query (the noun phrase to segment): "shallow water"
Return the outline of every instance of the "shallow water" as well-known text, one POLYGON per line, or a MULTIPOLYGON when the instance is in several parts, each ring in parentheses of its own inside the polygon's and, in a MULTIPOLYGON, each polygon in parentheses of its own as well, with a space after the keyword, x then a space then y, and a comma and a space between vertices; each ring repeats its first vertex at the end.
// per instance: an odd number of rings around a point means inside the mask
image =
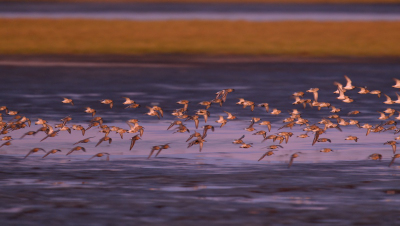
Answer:
MULTIPOLYGON (((117 133, 109 133, 114 142, 95 146, 103 134, 96 128, 89 129, 83 137, 80 131, 62 132, 56 137, 39 142, 44 137, 44 133, 19 139, 24 132, 41 128, 37 125, 7 134, 13 137, 12 145, 0 147, 0 183, 2 187, 0 215, 6 224, 60 223, 68 219, 68 224, 178 224, 199 224, 209 222, 216 224, 242 224, 265 225, 266 221, 278 225, 302 222, 306 224, 393 224, 400 220, 398 213, 399 195, 398 185, 400 162, 395 162, 389 169, 388 165, 393 154, 391 147, 382 143, 396 138, 392 131, 365 135, 366 130, 351 126, 342 127, 343 132, 332 128, 320 137, 331 138, 332 143, 319 143, 311 145, 313 135, 304 139, 297 138, 304 127, 280 130, 295 133, 281 150, 257 163, 258 158, 268 150, 264 147, 272 144, 271 140, 261 143, 262 137, 243 130, 250 124, 251 116, 272 122, 272 130, 268 135, 276 133, 283 124, 282 120, 290 115, 286 111, 296 108, 312 124, 331 114, 328 110, 292 105, 291 93, 319 87, 319 100, 343 109, 337 114, 346 119, 357 119, 362 123, 379 124, 379 112, 388 107, 398 109, 397 105, 385 105, 383 96, 357 94, 358 88, 345 93, 356 100, 348 105, 336 99, 334 81, 345 83, 343 75, 347 74, 356 86, 367 86, 371 90, 378 89, 394 98, 397 90, 391 87, 394 83, 392 78, 400 74, 400 64, 380 61, 362 63, 312 63, 308 62, 288 63, 168 63, 160 62, 129 66, 70 66, 29 66, 1 63, 0 104, 19 111, 34 122, 39 118, 47 119, 52 126, 65 116, 71 115, 73 120, 66 125, 80 124, 86 127, 92 116, 82 111, 87 106, 94 107, 107 125, 128 128, 124 121, 137 117, 145 130, 142 140, 137 141, 133 149, 129 151, 130 139, 135 134, 125 134, 122 140, 117 133), (180 134, 166 129, 175 118, 170 113, 181 105, 174 103, 181 99, 190 100, 189 113, 194 114, 195 110, 202 107, 197 102, 214 99, 216 92, 225 88, 235 88, 222 107, 211 105, 209 122, 200 121, 200 127, 207 124, 216 126, 215 132, 209 131, 202 152, 195 146, 187 149, 188 133, 180 134), (282 115, 274 116, 257 106, 253 112, 235 104, 240 97, 259 103, 268 102, 270 107, 282 110, 282 115), (65 156, 77 141, 90 136, 96 137, 84 146, 88 152, 78 152, 65 156), (43 153, 35 153, 23 159, 32 147, 41 147, 47 150, 57 148, 63 151, 41 159, 43 153), (147 115, 145 106, 160 105, 166 113, 161 120, 147 115), (239 117, 220 128, 215 121, 226 110, 239 117), (171 148, 162 151, 158 157, 147 160, 151 146, 170 143, 171 148), (124 109, 122 96, 131 97, 143 107, 135 109, 124 109), (254 143, 251 149, 242 149, 230 142, 243 135, 245 143, 254 143), (87 159, 99 152, 110 152, 110 162, 103 158, 87 159), (290 169, 287 168, 290 155, 296 152, 302 152, 290 169), (103 98, 113 99, 116 103, 112 109, 100 103, 103 98), (366 160, 371 153, 383 154, 383 161, 366 160), (74 99, 75 106, 60 103, 64 96, 74 99), (358 142, 344 140, 348 135, 359 136, 358 142), (319 150, 326 147, 332 148, 335 152, 321 154, 319 150), (351 110, 359 110, 362 114, 347 116, 351 110)), ((195 129, 194 122, 185 122, 192 133, 195 129)), ((12 119, 3 112, 4 122, 12 119)), ((256 130, 267 129, 256 124, 256 130)), ((304 98, 312 98, 311 93, 306 93, 304 98)))

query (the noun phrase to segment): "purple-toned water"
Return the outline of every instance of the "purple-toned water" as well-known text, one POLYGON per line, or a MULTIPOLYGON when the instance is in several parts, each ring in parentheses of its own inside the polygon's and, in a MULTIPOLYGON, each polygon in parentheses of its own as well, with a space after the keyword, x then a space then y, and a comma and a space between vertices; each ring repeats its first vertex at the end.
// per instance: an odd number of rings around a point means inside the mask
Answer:
MULTIPOLYGON (((135 134, 124 134, 124 139, 114 132, 110 133, 113 143, 94 146, 103 135, 98 128, 91 128, 83 137, 80 131, 62 132, 57 136, 40 142, 45 133, 19 139, 25 132, 39 129, 39 125, 11 132, 12 145, 0 147, 0 184, 2 188, 0 214, 5 224, 50 224, 63 223, 72 224, 200 224, 204 223, 264 225, 269 222, 276 224, 314 223, 321 224, 393 224, 399 221, 398 206, 400 193, 398 186, 400 162, 395 162, 389 169, 388 165, 393 155, 391 146, 382 144, 397 137, 393 131, 365 135, 366 131, 355 126, 343 126, 342 131, 330 129, 320 137, 331 138, 332 143, 318 143, 312 146, 313 133, 306 139, 297 138, 304 128, 297 125, 292 129, 280 129, 283 119, 289 117, 288 110, 297 109, 313 124, 330 115, 329 109, 321 109, 292 105, 291 93, 319 87, 319 100, 343 109, 338 114, 345 119, 354 119, 374 125, 383 122, 376 111, 382 111, 389 107, 399 110, 398 105, 383 105, 385 98, 370 94, 360 95, 357 89, 345 92, 355 101, 348 105, 336 99, 334 80, 346 84, 343 75, 348 75, 356 86, 366 86, 371 90, 378 89, 395 99, 397 89, 390 87, 396 83, 391 78, 400 76, 400 65, 394 61, 280 62, 268 61, 232 61, 221 59, 214 61, 197 61, 185 60, 174 62, 173 58, 149 61, 133 58, 117 62, 113 59, 92 61, 84 58, 69 59, 65 62, 50 60, 17 61, 3 57, 0 61, 1 92, 0 105, 19 112, 35 122, 39 118, 46 119, 52 127, 62 118, 69 115, 74 119, 66 125, 79 124, 87 127, 92 115, 83 112, 86 106, 94 107, 107 125, 130 129, 124 121, 136 117, 146 129, 142 137, 129 152, 130 138, 135 134), (207 124, 215 126, 215 132, 209 131, 201 153, 196 146, 187 149, 188 134, 175 133, 167 128, 176 118, 171 115, 172 110, 182 107, 176 101, 183 99, 189 100, 189 115, 203 107, 197 102, 214 99, 216 92, 226 88, 235 88, 223 106, 211 105, 211 116, 206 124, 201 117, 200 127, 207 124), (253 116, 272 122, 272 129, 267 135, 287 130, 294 133, 287 144, 282 143, 283 148, 258 163, 260 156, 267 151, 265 147, 272 144, 271 140, 262 143, 262 136, 245 131, 253 116), (258 103, 266 102, 283 112, 277 116, 267 113, 264 108, 256 107, 253 112, 236 104, 238 97, 258 103), (145 106, 158 105, 164 109, 165 115, 161 120, 147 115, 145 106), (94 135, 90 143, 82 144, 88 152, 78 152, 65 156, 77 141, 94 135), (239 117, 220 128, 215 121, 225 110, 239 117), (152 147, 170 142, 171 148, 162 151, 158 158, 146 159, 152 147), (22 159, 35 146, 48 150, 56 148, 62 151, 42 159, 43 153, 35 153, 22 159), (123 109, 124 96, 130 97, 143 106, 136 109, 123 109), (251 149, 243 149, 231 142, 243 135, 245 143, 254 143, 251 149), (98 152, 110 152, 110 162, 102 158, 88 159, 98 152), (287 166, 291 153, 302 152, 289 170, 287 166), (113 109, 99 102, 106 97, 115 101, 113 109), (382 161, 367 160, 371 153, 383 154, 382 161), (75 106, 61 103, 63 97, 73 98, 75 106), (358 142, 344 140, 348 135, 359 136, 358 142), (334 152, 326 153, 318 152, 325 147, 333 148, 334 152), (347 112, 359 110, 361 114, 348 116, 347 112)), ((192 120, 186 123, 192 134, 195 129, 192 120)), ((4 122, 13 118, 3 112, 4 122)), ((267 130, 256 123, 256 130, 267 130)), ((313 98, 311 93, 306 93, 305 98, 313 98)))

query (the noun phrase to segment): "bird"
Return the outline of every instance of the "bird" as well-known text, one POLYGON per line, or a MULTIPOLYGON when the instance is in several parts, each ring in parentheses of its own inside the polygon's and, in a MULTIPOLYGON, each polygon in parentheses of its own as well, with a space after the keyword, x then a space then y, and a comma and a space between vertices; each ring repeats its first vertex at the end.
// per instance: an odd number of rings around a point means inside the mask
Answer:
POLYGON ((206 106, 206 109, 209 109, 212 103, 211 101, 204 101, 197 103, 204 106, 206 106))
POLYGON ((373 160, 377 160, 381 161, 382 157, 382 155, 377 153, 374 153, 370 155, 369 154, 368 158, 373 160))
POLYGON ((160 146, 153 146, 149 155, 147 159, 151 159, 150 158, 156 150, 160 150, 160 146))
MULTIPOLYGON (((269 104, 267 103, 262 103, 257 105, 260 107, 264 107, 265 108, 267 113, 269 112, 269 104)), ((304 93, 303 94, 304 96, 304 93)))
POLYGON ((246 136, 244 135, 243 135, 238 139, 236 139, 231 143, 236 144, 243 144, 244 143, 242 139, 246 136))
POLYGON ((187 148, 189 148, 194 145, 197 145, 198 143, 199 147, 199 151, 200 153, 203 147, 204 142, 206 142, 205 140, 200 137, 197 138, 197 139, 189 143, 187 148))
POLYGON ((89 142, 91 138, 95 138, 93 137, 89 137, 87 138, 86 138, 77 142, 72 145, 75 145, 81 143, 88 143, 89 142))
POLYGON ((22 139, 26 136, 30 135, 34 135, 38 132, 34 131, 29 131, 25 133, 19 138, 22 139))
POLYGON ((345 79, 346 79, 347 83, 345 87, 342 88, 346 90, 351 90, 355 88, 356 87, 352 85, 352 82, 350 78, 346 75, 344 75, 345 79))
POLYGON ((105 136, 103 137, 102 137, 96 145, 95 147, 96 147, 102 143, 104 141, 108 141, 110 145, 112 142, 112 138, 108 137, 109 136, 105 136))
POLYGON ((204 109, 199 109, 196 113, 196 115, 203 115, 205 122, 206 124, 207 122, 207 120, 210 115, 210 112, 204 109))
POLYGON ((58 152, 62 152, 61 151, 60 149, 53 149, 51 150, 45 154, 42 158, 44 158, 50 154, 54 154, 58 152))
POLYGON ((227 119, 232 120, 236 119, 237 117, 230 113, 231 112, 224 111, 225 114, 226 112, 227 116, 228 114, 227 119))
POLYGON ((248 148, 252 147, 253 143, 245 144, 245 143, 241 145, 240 148, 248 148))
POLYGON ((299 157, 299 153, 301 152, 297 152, 291 155, 288 167, 289 169, 293 163, 294 158, 295 158, 299 157))
POLYGON ((42 148, 34 148, 32 149, 28 152, 28 153, 24 158, 24 159, 28 157, 30 154, 35 153, 41 150, 42 151, 46 153, 46 151, 42 148))
POLYGON ((272 151, 268 151, 260 157, 258 161, 261 161, 264 157, 273 155, 275 153, 272 151))
POLYGON ((356 143, 358 141, 358 137, 354 136, 348 136, 348 137, 344 139, 346 140, 354 140, 356 143))
POLYGON ((132 149, 134 145, 137 140, 141 139, 139 135, 136 135, 132 137, 131 140, 130 149, 128 150, 131 150, 132 149))
POLYGON ((62 103, 74 105, 73 101, 74 100, 63 97, 63 101, 61 101, 62 103))
POLYGON ((105 99, 101 100, 101 103, 104 104, 109 104, 110 108, 114 107, 113 106, 113 100, 109 99, 105 99))
POLYGON ((396 158, 400 158, 400 154, 395 154, 392 158, 391 163, 390 161, 389 167, 393 164, 396 158))
POLYGON ((397 153, 396 152, 396 146, 397 142, 395 141, 388 141, 383 144, 385 145, 391 145, 392 146, 393 154, 397 153))
POLYGON ((319 151, 321 152, 328 153, 329 152, 333 152, 333 150, 329 148, 324 148, 319 151))
POLYGON ((219 116, 219 118, 216 122, 215 120, 216 123, 221 123, 220 129, 221 128, 227 123, 227 120, 222 117, 224 116, 219 116))
POLYGON ((85 112, 93 115, 92 116, 93 118, 96 113, 96 110, 89 107, 86 107, 86 108, 85 112))
POLYGON ((131 98, 125 97, 121 97, 125 99, 125 101, 121 104, 126 105, 130 105, 135 104, 135 101, 130 99, 131 98))
POLYGON ((272 125, 271 127, 271 122, 269 121, 261 121, 263 122, 259 123, 259 125, 267 125, 269 133, 271 131, 272 125))
POLYGON ((86 149, 85 148, 80 146, 77 146, 73 148, 65 155, 68 155, 75 151, 83 150, 81 151, 86 152, 86 149))
POLYGON ((394 80, 396 84, 391 87, 395 88, 400 88, 400 80, 395 78, 392 79, 394 80))
POLYGON ((94 158, 97 157, 102 157, 106 155, 107 156, 106 161, 109 161, 109 158, 110 154, 105 152, 101 152, 103 153, 98 153, 93 156, 86 161, 89 161, 94 158))
POLYGON ((207 132, 210 128, 214 133, 214 126, 209 125, 205 125, 204 127, 203 125, 203 132, 202 139, 203 139, 207 136, 207 132))

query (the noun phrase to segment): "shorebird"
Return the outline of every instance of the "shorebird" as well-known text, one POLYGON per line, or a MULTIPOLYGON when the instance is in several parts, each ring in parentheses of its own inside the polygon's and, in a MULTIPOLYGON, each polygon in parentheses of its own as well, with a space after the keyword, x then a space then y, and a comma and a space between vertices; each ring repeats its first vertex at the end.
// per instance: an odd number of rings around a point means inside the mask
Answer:
POLYGON ((259 125, 267 125, 269 133, 271 130, 271 122, 269 121, 261 121, 263 122, 259 123, 259 125))
POLYGON ((316 141, 319 142, 327 142, 331 143, 331 140, 327 138, 320 138, 316 141))
POLYGON ((72 128, 74 130, 80 130, 81 131, 83 136, 85 135, 85 131, 87 131, 82 127, 84 126, 78 125, 73 125, 72 128))
POLYGON ((297 154, 301 152, 295 152, 297 153, 295 153, 291 155, 289 163, 288 168, 290 168, 293 162, 294 158, 300 157, 299 156, 299 154, 297 154))
POLYGON ((24 159, 28 157, 30 154, 38 152, 40 150, 41 150, 46 153, 46 151, 42 148, 33 148, 33 149, 28 152, 28 153, 24 158, 24 159))
POLYGON ((187 132, 190 133, 190 130, 183 124, 181 124, 173 134, 176 133, 183 133, 187 132))
POLYGON ((279 115, 281 112, 282 111, 277 109, 275 107, 271 113, 273 115, 279 115))
POLYGON ((356 143, 358 141, 358 137, 354 136, 348 136, 348 137, 344 139, 346 140, 354 140, 356 143))
POLYGON ((368 93, 373 94, 378 96, 379 99, 381 95, 381 91, 379 90, 373 90, 368 93))
POLYGON ((52 149, 52 150, 46 153, 42 158, 44 158, 50 154, 54 154, 58 152, 62 152, 61 151, 60 149, 52 149))
POLYGON ((25 133, 21 136, 20 140, 21 138, 22 140, 25 136, 30 135, 34 135, 38 132, 34 131, 29 131, 25 133))
POLYGON ((396 84, 391 87, 395 88, 400 88, 400 80, 395 78, 392 79, 394 80, 396 84))
POLYGON ((385 104, 394 104, 394 100, 393 102, 392 100, 388 95, 384 94, 386 98, 386 101, 382 102, 385 104))
POLYGON ((400 154, 395 154, 392 158, 391 163, 390 161, 389 167, 393 164, 396 158, 400 158, 400 154))
POLYGON ((382 112, 377 111, 379 112, 377 113, 380 113, 381 116, 377 119, 384 120, 385 120, 389 118, 391 116, 387 116, 382 112))
POLYGON ((321 152, 328 153, 329 152, 333 152, 333 150, 329 148, 324 148, 319 151, 321 152))
MULTIPOLYGON (((264 107, 265 108, 267 113, 269 112, 269 104, 267 103, 262 103, 257 105, 260 107, 264 107)), ((304 96, 304 93, 303 94, 304 96)))
POLYGON ((261 161, 264 157, 273 155, 275 153, 272 151, 267 151, 266 153, 262 155, 258 161, 261 161))
POLYGON ((130 149, 128 150, 131 150, 132 149, 134 145, 137 140, 141 139, 139 135, 137 135, 133 136, 130 140, 131 140, 130 149))
POLYGON ((253 128, 254 122, 253 120, 252 120, 250 125, 246 128, 244 129, 247 131, 251 132, 255 130, 254 126, 253 128))
POLYGON ((319 88, 311 88, 305 92, 309 92, 313 93, 314 97, 314 101, 316 101, 317 103, 318 99, 318 94, 319 88))
POLYGON ((153 155, 154 151, 159 150, 160 150, 160 146, 153 146, 149 155, 147 159, 151 159, 149 158, 153 155))
POLYGON ((346 90, 351 90, 355 88, 356 87, 352 85, 352 82, 348 76, 344 75, 345 79, 346 79, 347 83, 345 87, 342 88, 346 90))
POLYGON ((150 116, 157 116, 158 119, 160 119, 160 115, 158 111, 155 110, 151 107, 147 106, 145 107, 149 109, 149 112, 145 113, 146 114, 150 116))
POLYGON ((393 154, 397 153, 396 152, 396 146, 397 142, 395 141, 388 141, 383 144, 385 145, 391 145, 392 146, 393 154))
POLYGON ((209 116, 210 116, 210 112, 204 109, 200 109, 194 114, 199 115, 203 115, 205 122, 206 123, 209 116))
POLYGON ((93 115, 92 116, 93 118, 96 113, 96 110, 89 107, 86 107, 86 108, 85 112, 93 115))
POLYGON ((0 145, 0 148, 4 146, 10 146, 11 145, 11 141, 6 141, 8 142, 4 142, 4 143, 0 145))
POLYGON ((175 120, 177 121, 172 122, 168 128, 166 129, 168 130, 174 126, 177 125, 182 125, 183 124, 182 121, 175 120))
POLYGON ((353 115, 360 114, 360 111, 356 110, 349 112, 348 115, 353 115))
POLYGON ((10 136, 5 136, 1 138, 1 140, 6 141, 12 140, 12 137, 10 136))
POLYGON ((47 121, 40 118, 37 119, 39 120, 35 122, 35 125, 42 125, 47 124, 47 121))
POLYGON ((246 136, 244 135, 242 136, 238 139, 236 139, 231 143, 236 144, 243 144, 244 143, 242 139, 246 136))
POLYGON ((222 117, 224 116, 219 116, 219 118, 216 122, 215 120, 216 123, 221 123, 220 129, 221 128, 227 123, 227 120, 222 117))
POLYGON ((357 87, 360 88, 360 91, 357 93, 362 94, 368 94, 370 91, 366 88, 368 87, 357 87))
POLYGON ((377 160, 381 161, 382 157, 382 155, 377 153, 374 153, 370 155, 369 154, 368 158, 373 160, 377 160))
POLYGON ((207 125, 203 126, 204 130, 203 128, 203 132, 202 139, 203 139, 207 136, 207 132, 210 128, 214 133, 214 127, 210 125, 207 125))
POLYGON ((301 134, 298 136, 296 137, 302 138, 306 138, 310 136, 306 133, 307 134, 301 134))
POLYGON ((75 151, 83 150, 81 151, 86 152, 86 149, 85 148, 80 146, 77 146, 73 148, 65 155, 68 155, 75 151))
POLYGON ((160 148, 156 154, 155 157, 157 157, 163 149, 167 149, 170 148, 169 143, 168 143, 164 145, 160 145, 160 148))
POLYGON ((203 136, 201 134, 195 131, 194 133, 190 135, 188 139, 185 141, 187 142, 193 138, 196 137, 196 138, 200 138, 203 136))
POLYGON ((279 145, 271 145, 265 148, 272 149, 283 148, 283 146, 279 145))
POLYGON ((213 103, 215 103, 220 105, 221 108, 224 102, 222 99, 214 99, 210 101, 213 103))
POLYGON ((70 99, 63 97, 64 100, 60 102, 62 102, 62 103, 74 105, 73 101, 74 100, 70 99))
POLYGON ((199 152, 201 152, 203 147, 204 142, 206 142, 205 140, 200 137, 197 138, 197 139, 189 143, 187 148, 189 148, 194 145, 197 145, 198 143, 199 147, 199 152))
POLYGON ((86 161, 89 161, 94 158, 97 157, 102 157, 106 155, 107 156, 106 161, 109 161, 109 158, 110 154, 105 152, 100 153, 96 154, 86 161))
POLYGON ((184 105, 183 109, 186 111, 187 111, 187 109, 189 101, 187 100, 181 100, 175 103, 184 105))
POLYGON ((209 109, 212 103, 211 101, 204 101, 197 103, 204 106, 206 106, 206 109, 209 109))
POLYGON ((225 89, 223 90, 222 90, 216 93, 216 95, 217 95, 215 99, 220 99, 224 102, 226 102, 226 100, 228 93, 236 91, 233 89, 225 89))
POLYGON ((96 147, 102 143, 104 141, 108 141, 110 145, 112 142, 112 138, 111 138, 107 136, 106 136, 102 138, 101 138, 98 143, 97 143, 95 147, 96 147))
POLYGON ((303 97, 304 96, 304 92, 300 91, 299 92, 295 92, 291 95, 294 97, 303 97))
POLYGON ((126 105, 130 105, 135 104, 135 101, 130 99, 131 98, 125 97, 121 97, 125 99, 125 101, 121 104, 126 105))
POLYGON ((247 148, 245 149, 252 147, 252 144, 254 143, 245 144, 245 143, 241 145, 240 148, 247 148))
POLYGON ((133 103, 131 104, 126 107, 125 108, 125 109, 132 108, 140 108, 141 106, 142 105, 135 103, 133 103))
POLYGON ((113 106, 113 101, 110 99, 105 99, 101 100, 101 103, 104 104, 109 104, 110 108, 114 107, 113 106))
POLYGON ((77 142, 72 145, 75 145, 81 143, 86 143, 90 142, 90 139, 95 137, 89 137, 87 138, 86 138, 77 142))
POLYGON ((228 114, 227 119, 232 120, 236 119, 237 117, 230 113, 231 112, 224 111, 225 114, 226 112, 227 116, 228 114))
POLYGON ((255 133, 252 134, 254 135, 262 135, 264 138, 265 140, 266 136, 266 131, 261 130, 255 133))
POLYGON ((61 130, 58 130, 54 131, 50 133, 45 137, 41 140, 39 141, 41 142, 46 139, 50 137, 54 137, 59 134, 57 133, 61 130))

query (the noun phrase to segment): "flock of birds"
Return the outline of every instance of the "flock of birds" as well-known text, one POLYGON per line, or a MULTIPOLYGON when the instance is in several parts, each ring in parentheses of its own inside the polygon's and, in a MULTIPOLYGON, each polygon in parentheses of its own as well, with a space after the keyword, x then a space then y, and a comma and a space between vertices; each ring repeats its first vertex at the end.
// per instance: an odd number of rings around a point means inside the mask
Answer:
MULTIPOLYGON (((318 94, 319 88, 310 88, 309 90, 296 92, 291 95, 294 100, 293 105, 302 105, 304 109, 308 106, 319 109, 328 108, 332 114, 322 119, 317 124, 310 124, 308 120, 302 117, 300 112, 296 109, 289 112, 290 116, 282 121, 286 123, 277 130, 292 129, 295 125, 304 126, 305 133, 296 136, 300 138, 310 137, 309 133, 313 134, 312 146, 318 142, 331 142, 329 138, 320 137, 329 129, 336 129, 342 131, 341 127, 353 125, 367 130, 366 135, 388 131, 399 133, 400 129, 396 127, 396 120, 400 120, 400 114, 393 120, 389 119, 398 111, 390 107, 380 112, 379 120, 385 120, 381 124, 371 125, 366 123, 362 125, 356 120, 352 119, 346 120, 342 118, 337 114, 342 109, 334 107, 331 103, 318 101, 318 94), (305 92, 313 94, 313 99, 304 99, 305 92)), ((85 127, 78 124, 68 125, 73 117, 69 116, 61 119, 61 123, 51 126, 46 120, 39 118, 34 124, 43 126, 37 130, 25 132, 20 139, 29 136, 33 136, 41 132, 46 134, 40 142, 56 136, 62 131, 80 130, 84 137, 86 131, 95 128, 104 134, 97 143, 96 148, 103 142, 112 143, 111 132, 116 132, 123 140, 124 134, 136 134, 130 138, 129 151, 133 148, 135 144, 143 136, 144 127, 139 124, 139 119, 130 119, 126 122, 130 129, 106 125, 102 117, 96 116, 96 110, 88 106, 84 111, 92 116, 90 123, 85 127)), ((216 93, 216 97, 210 101, 203 101, 197 104, 205 107, 196 111, 194 115, 188 115, 189 100, 181 100, 176 103, 184 106, 170 113, 178 119, 168 126, 167 130, 173 129, 175 133, 191 133, 184 122, 193 120, 194 126, 197 130, 202 119, 206 124, 211 114, 209 109, 212 104, 217 104, 221 106, 226 102, 228 94, 235 91, 234 89, 225 89, 216 93)), ((269 150, 260 157, 258 161, 274 154, 278 149, 283 148, 282 143, 288 143, 289 138, 293 136, 292 132, 279 132, 275 134, 266 135, 271 132, 272 125, 270 121, 263 121, 259 118, 253 117, 245 130, 255 135, 263 136, 262 142, 269 140, 279 143, 266 146, 269 150), (255 132, 254 123, 264 126, 265 130, 259 130, 255 132)), ((3 116, 0 112, 0 134, 4 135, 1 139, 4 143, 0 147, 11 145, 14 139, 9 134, 17 130, 31 126, 31 120, 17 111, 11 111, 5 106, 1 106, 0 111, 5 111, 6 115, 13 117, 8 121, 3 121, 3 116)), ((347 91, 359 88, 358 94, 372 94, 380 97, 382 93, 378 90, 369 90, 365 87, 355 87, 348 76, 344 76, 346 80, 345 86, 338 82, 333 82, 337 89, 334 93, 338 95, 337 99, 347 103, 353 103, 353 99, 346 95, 347 91)), ((189 148, 198 144, 201 153, 209 131, 215 131, 215 126, 207 124, 202 127, 203 133, 195 132, 191 134, 187 140, 189 148)), ((272 115, 278 115, 283 112, 275 108, 270 112, 269 103, 256 104, 252 101, 239 98, 237 104, 254 111, 255 106, 265 108, 266 112, 272 115)), ((164 115, 164 110, 158 106, 145 106, 148 110, 147 115, 156 117, 160 120, 164 115)), ((234 114, 224 111, 227 117, 221 116, 215 121, 221 128, 230 121, 237 119, 234 114)), ((170 142, 166 144, 158 145, 152 147, 148 158, 152 157, 155 152, 155 158, 164 150, 170 148, 170 142)), ((396 158, 400 158, 400 154, 396 154, 396 140, 400 140, 400 136, 383 144, 392 146, 393 154, 389 167, 393 164, 396 158)), ((42 148, 32 148, 24 158, 42 150, 45 154, 42 158, 62 151, 58 149, 54 149, 47 152, 42 148)), ((122 104, 129 108, 138 108, 142 106, 126 96, 122 104)), ((251 148, 253 144, 243 142, 244 135, 234 140, 232 144, 238 144, 242 148, 251 148)), ((393 100, 385 94, 386 99, 383 103, 388 105, 400 103, 400 95, 396 93, 398 100, 393 100)), ((106 152, 100 152, 91 157, 88 161, 97 157, 105 157, 108 161, 110 154, 106 152)), ((79 151, 87 152, 83 146, 74 146, 66 155, 79 151)), ((290 156, 288 167, 290 168, 295 158, 299 157, 303 153, 297 152, 290 156)), ((373 160, 382 160, 382 154, 374 153, 367 157, 373 160)), ((74 143, 74 145, 89 143, 93 137, 88 137, 74 143)), ((113 108, 114 101, 110 99, 105 99, 100 102, 113 108)), ((359 137, 349 135, 345 140, 357 142, 359 137)), ((65 98, 61 103, 74 105, 73 99, 65 98)), ((400 80, 394 78, 395 84, 391 87, 400 89, 400 80)), ((334 151, 330 148, 324 148, 319 151, 327 153, 334 151)), ((361 111, 355 110, 348 113, 348 115, 357 115, 361 111)))

